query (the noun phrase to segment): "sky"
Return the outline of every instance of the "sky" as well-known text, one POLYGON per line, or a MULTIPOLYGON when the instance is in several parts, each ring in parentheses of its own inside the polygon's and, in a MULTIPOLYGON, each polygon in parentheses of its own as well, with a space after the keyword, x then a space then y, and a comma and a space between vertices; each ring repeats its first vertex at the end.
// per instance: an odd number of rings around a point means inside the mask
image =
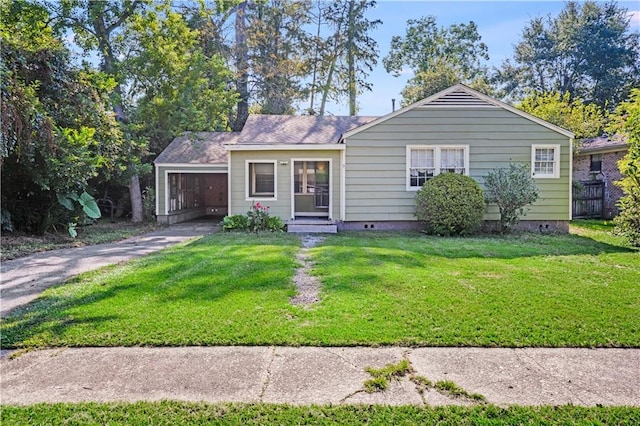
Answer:
MULTIPOLYGON (((435 16, 437 25, 447 27, 453 24, 473 21, 477 24, 482 40, 488 47, 490 66, 498 66, 506 59, 512 56, 514 47, 519 41, 523 28, 535 17, 557 16, 565 5, 565 1, 550 1, 546 0, 530 1, 453 1, 413 0, 415 1, 378 0, 376 8, 368 14, 369 19, 380 19, 383 23, 372 33, 372 37, 377 41, 380 54, 378 64, 368 79, 373 85, 373 91, 361 94, 358 99, 359 107, 358 115, 368 115, 379 116, 391 112, 392 104, 391 99, 396 98, 396 106, 400 104, 402 90, 407 80, 411 77, 410 73, 395 77, 385 71, 381 59, 387 55, 391 38, 395 35, 404 36, 408 19, 415 19, 429 15, 435 16)), ((640 31, 640 0, 618 1, 618 5, 627 9, 631 14, 631 26, 634 31, 640 31)), ((348 107, 345 101, 344 105, 331 104, 327 106, 327 112, 336 115, 348 115, 348 107)))

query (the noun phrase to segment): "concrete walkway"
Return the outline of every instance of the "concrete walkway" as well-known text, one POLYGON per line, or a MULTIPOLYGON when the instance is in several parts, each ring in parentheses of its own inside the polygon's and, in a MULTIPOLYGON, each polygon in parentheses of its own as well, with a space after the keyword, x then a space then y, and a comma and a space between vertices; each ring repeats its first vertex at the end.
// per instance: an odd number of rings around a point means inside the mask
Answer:
POLYGON ((211 222, 196 222, 170 226, 144 235, 112 243, 42 252, 21 258, 2 262, 0 269, 0 317, 4 318, 12 310, 33 300, 45 289, 81 273, 149 254, 172 245, 202 236, 213 232, 218 228, 211 222))
POLYGON ((33 351, 11 359, 5 356, 0 361, 1 404, 30 404, 42 402, 131 401, 168 399, 185 401, 312 404, 399 404, 432 405, 455 404, 470 405, 476 402, 443 394, 430 387, 421 393, 408 376, 392 382, 390 388, 383 392, 367 393, 363 390, 363 382, 371 377, 364 367, 379 367, 407 359, 417 374, 432 381, 449 380, 470 393, 481 393, 488 402, 503 406, 514 404, 523 405, 640 405, 640 349, 573 349, 387 348, 245 347, 180 347, 176 348, 75 348, 33 351))

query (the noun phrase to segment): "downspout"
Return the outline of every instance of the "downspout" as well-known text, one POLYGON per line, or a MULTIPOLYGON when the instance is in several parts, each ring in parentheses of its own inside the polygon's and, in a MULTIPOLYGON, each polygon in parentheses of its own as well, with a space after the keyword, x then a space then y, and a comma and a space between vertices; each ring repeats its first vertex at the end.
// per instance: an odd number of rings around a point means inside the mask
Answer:
POLYGON ((227 150, 227 178, 228 194, 227 211, 227 215, 232 215, 232 204, 231 202, 232 198, 232 187, 231 182, 232 184, 231 173, 231 159, 232 151, 227 150))
MULTIPOLYGON (((346 144, 344 149, 340 151, 340 220, 345 223, 346 219, 346 144)), ((342 139, 341 143, 345 143, 342 139)))
POLYGON ((574 138, 570 138, 569 143, 570 141, 569 148, 569 204, 569 221, 573 220, 573 154, 574 138))
MULTIPOLYGON (((154 163, 155 171, 155 186, 156 192, 155 207, 156 217, 160 214, 160 210, 159 206, 160 202, 160 197, 157 190, 158 190, 159 186, 159 167, 155 164, 154 163)), ((164 193, 166 194, 166 181, 165 184, 165 189, 164 193)), ((167 197, 162 197, 165 198, 167 197)))

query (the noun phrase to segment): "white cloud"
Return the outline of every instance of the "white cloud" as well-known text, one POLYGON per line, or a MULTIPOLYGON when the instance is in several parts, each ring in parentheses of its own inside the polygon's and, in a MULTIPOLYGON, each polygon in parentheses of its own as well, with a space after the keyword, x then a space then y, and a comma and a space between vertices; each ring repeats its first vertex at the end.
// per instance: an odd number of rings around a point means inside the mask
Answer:
POLYGON ((636 30, 640 29, 640 10, 634 10, 636 11, 631 11, 627 14, 630 18, 630 27, 636 30))

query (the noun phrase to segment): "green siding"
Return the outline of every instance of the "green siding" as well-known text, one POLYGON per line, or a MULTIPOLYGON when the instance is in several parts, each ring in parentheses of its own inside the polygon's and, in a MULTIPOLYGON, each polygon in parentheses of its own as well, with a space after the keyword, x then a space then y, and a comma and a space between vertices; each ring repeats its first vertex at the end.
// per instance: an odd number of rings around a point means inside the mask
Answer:
MULTIPOLYGON (((570 161, 570 139, 543 126, 503 109, 475 107, 455 108, 415 109, 404 113, 352 136, 346 142, 346 221, 414 220, 414 199, 416 191, 406 191, 406 145, 469 145, 469 175, 482 183, 484 174, 496 168, 507 167, 510 162, 531 164, 531 146, 535 144, 561 145, 560 177, 556 179, 536 179, 540 192, 540 199, 532 206, 525 218, 531 220, 568 220, 570 215, 569 191, 570 161)), ((497 209, 490 205, 484 219, 497 219, 497 209)))
POLYGON ((307 160, 331 159, 332 185, 331 190, 332 210, 329 216, 334 219, 338 219, 340 210, 340 178, 341 172, 340 161, 341 151, 321 150, 281 151, 263 150, 261 151, 233 151, 229 153, 231 174, 230 178, 233 183, 231 189, 231 202, 229 214, 241 214, 246 213, 253 203, 252 199, 246 200, 246 161, 276 160, 277 185, 276 200, 265 200, 259 202, 269 207, 270 214, 278 216, 285 220, 291 219, 292 187, 291 177, 292 173, 293 161, 301 159, 307 160), (283 166, 281 162, 288 162, 283 166))

